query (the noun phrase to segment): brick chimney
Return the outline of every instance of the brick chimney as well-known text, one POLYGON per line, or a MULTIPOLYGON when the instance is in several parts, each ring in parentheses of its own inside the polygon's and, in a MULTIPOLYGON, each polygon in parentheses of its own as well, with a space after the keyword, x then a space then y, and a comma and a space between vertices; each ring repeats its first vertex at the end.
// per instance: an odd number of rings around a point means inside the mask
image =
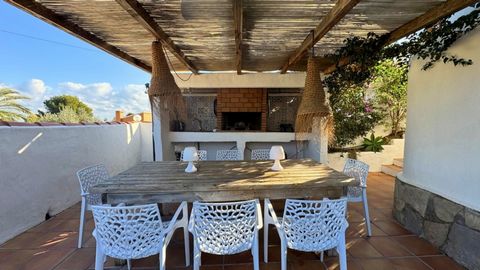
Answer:
POLYGON ((123 113, 124 115, 123 111, 121 111, 117 110, 116 112, 115 110, 115 121, 120 122, 124 116, 123 113))

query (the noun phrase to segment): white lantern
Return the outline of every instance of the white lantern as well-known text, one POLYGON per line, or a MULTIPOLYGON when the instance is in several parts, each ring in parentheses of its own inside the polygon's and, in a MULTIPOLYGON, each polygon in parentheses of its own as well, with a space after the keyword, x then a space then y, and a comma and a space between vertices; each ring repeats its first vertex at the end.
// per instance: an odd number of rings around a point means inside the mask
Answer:
POLYGON ((274 160, 274 164, 271 169, 275 171, 279 171, 284 169, 283 168, 280 163, 280 159, 281 160, 285 159, 285 153, 283 147, 279 145, 275 146, 273 146, 271 147, 269 155, 271 160, 274 160))
POLYGON ((197 169, 194 165, 193 162, 198 160, 199 159, 197 149, 194 147, 187 147, 184 149, 183 156, 183 161, 188 161, 188 165, 186 169, 185 168, 185 172, 189 173, 193 173, 197 171, 197 169))

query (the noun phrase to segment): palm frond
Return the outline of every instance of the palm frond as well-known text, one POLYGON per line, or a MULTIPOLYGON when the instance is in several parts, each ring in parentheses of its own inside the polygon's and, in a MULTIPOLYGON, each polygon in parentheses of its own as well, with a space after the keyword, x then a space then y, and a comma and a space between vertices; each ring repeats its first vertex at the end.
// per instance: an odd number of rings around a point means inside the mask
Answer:
POLYGON ((19 103, 19 101, 24 100, 28 100, 30 97, 25 96, 14 90, 9 88, 0 88, 0 120, 11 121, 24 120, 32 113, 30 109, 19 103))

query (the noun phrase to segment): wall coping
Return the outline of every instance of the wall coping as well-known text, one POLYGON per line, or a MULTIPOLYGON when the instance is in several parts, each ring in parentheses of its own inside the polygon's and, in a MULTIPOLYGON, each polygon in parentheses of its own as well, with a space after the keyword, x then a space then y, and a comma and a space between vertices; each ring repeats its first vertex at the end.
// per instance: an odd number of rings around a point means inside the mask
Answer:
POLYGON ((44 128, 49 127, 78 127, 95 126, 99 126, 124 125, 130 125, 136 123, 124 122, 119 122, 115 121, 109 122, 95 122, 67 123, 61 122, 63 123, 51 122, 40 122, 30 123, 22 122, 2 121, 0 119, 0 128, 31 128, 40 127, 44 128))

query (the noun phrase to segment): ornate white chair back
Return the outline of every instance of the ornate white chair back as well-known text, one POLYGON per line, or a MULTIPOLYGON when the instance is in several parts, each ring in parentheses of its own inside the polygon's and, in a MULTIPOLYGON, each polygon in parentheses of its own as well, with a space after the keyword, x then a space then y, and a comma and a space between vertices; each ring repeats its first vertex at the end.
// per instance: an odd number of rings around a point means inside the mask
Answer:
POLYGON ((269 160, 270 158, 270 149, 253 149, 251 153, 251 160, 269 160))
POLYGON ((351 177, 354 177, 360 183, 359 186, 353 187, 348 187, 348 199, 362 199, 362 189, 367 187, 367 181, 369 169, 369 165, 361 161, 353 159, 347 159, 347 160, 344 166, 343 173, 351 177))
POLYGON ((159 247, 161 247, 161 235, 163 225, 157 204, 148 204, 150 205, 130 206, 118 206, 114 207, 108 206, 92 206, 92 210, 95 223, 95 228, 94 235, 102 250, 105 255, 116 258, 129 259, 141 258, 153 255, 159 253, 159 247))
POLYGON ((101 194, 89 194, 89 190, 92 186, 109 178, 109 174, 105 166, 100 164, 101 165, 96 165, 88 167, 82 169, 77 172, 77 177, 79 181, 81 189, 81 194, 87 194, 86 197, 87 203, 90 205, 98 205, 102 203, 101 198, 101 194))
POLYGON ((326 250, 337 246, 342 235, 348 225, 346 218, 347 199, 343 198, 336 200, 297 200, 287 199, 285 206, 282 222, 288 247, 294 249, 308 252, 313 251, 326 250))
POLYGON ((197 241, 200 251, 218 255, 235 254, 252 248, 252 245, 256 239, 258 232, 258 228, 261 218, 261 212, 258 200, 252 200, 248 201, 223 203, 210 203, 194 202, 190 220, 190 230, 194 236, 194 241, 197 241))
POLYGON ((217 150, 216 156, 216 160, 222 161, 235 160, 239 160, 240 158, 240 154, 238 150, 217 150))

